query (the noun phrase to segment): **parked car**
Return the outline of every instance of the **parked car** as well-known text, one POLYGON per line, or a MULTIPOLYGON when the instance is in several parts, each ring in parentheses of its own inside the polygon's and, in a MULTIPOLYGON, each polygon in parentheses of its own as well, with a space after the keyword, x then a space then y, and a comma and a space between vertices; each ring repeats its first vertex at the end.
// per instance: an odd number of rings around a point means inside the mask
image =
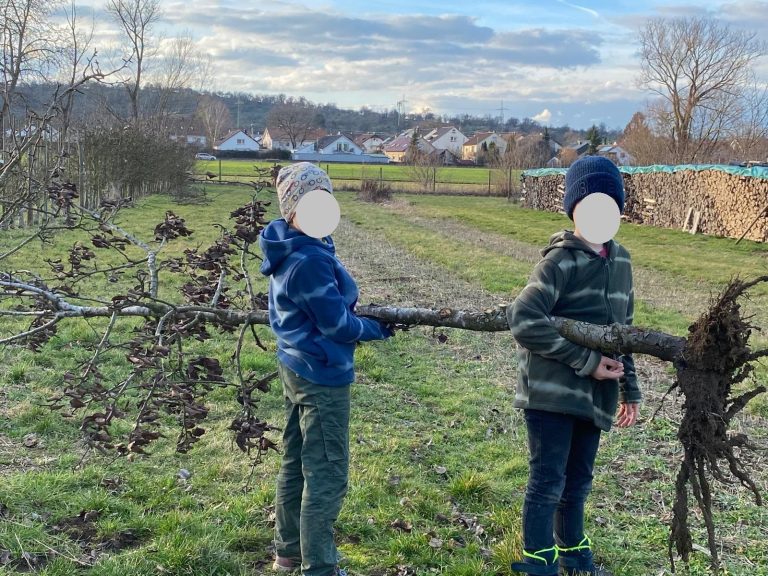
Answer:
POLYGON ((216 160, 216 158, 214 155, 207 153, 200 152, 195 154, 195 159, 198 160, 216 160))

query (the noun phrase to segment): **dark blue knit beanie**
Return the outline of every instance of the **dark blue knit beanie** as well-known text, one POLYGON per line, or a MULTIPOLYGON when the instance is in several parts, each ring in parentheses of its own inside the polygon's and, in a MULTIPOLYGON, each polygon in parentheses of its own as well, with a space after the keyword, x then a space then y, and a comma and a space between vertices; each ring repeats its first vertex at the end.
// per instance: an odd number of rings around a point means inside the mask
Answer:
POLYGON ((619 208, 620 213, 623 213, 625 197, 622 177, 616 165, 610 159, 600 156, 585 156, 574 162, 566 172, 565 181, 565 193, 563 203, 564 210, 570 219, 573 219, 573 212, 576 205, 590 193, 605 193, 615 200, 619 208))

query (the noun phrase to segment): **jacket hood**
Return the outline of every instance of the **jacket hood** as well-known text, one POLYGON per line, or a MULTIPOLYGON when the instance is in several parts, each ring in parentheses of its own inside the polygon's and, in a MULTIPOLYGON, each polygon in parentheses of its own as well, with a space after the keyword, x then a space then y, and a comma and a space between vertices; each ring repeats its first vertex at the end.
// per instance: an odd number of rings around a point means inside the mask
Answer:
MULTIPOLYGON (((549 244, 541 252, 542 256, 546 256, 546 254, 555 249, 560 248, 587 252, 590 255, 597 256, 596 252, 584 241, 575 235, 573 231, 563 230, 552 235, 549 240, 549 244)), ((608 257, 612 259, 616 255, 617 246, 614 240, 609 240, 606 244, 608 251, 608 257)))
POLYGON ((283 218, 271 221, 259 236, 259 245, 262 251, 264 258, 260 268, 261 273, 266 276, 272 275, 291 254, 306 246, 312 246, 318 249, 326 251, 331 255, 335 255, 335 247, 330 236, 322 240, 311 237, 289 226, 283 218))

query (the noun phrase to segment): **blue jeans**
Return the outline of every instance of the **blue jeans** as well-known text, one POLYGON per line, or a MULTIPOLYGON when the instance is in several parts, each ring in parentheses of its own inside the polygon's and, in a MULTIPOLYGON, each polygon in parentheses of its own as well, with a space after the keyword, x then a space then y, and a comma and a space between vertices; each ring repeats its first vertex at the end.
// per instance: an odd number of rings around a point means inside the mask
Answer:
POLYGON ((584 531, 584 512, 585 502, 591 490, 594 464, 599 444, 601 431, 591 422, 564 414, 535 410, 525 410, 530 456, 530 469, 523 510, 523 535, 526 564, 533 564, 529 573, 556 576, 558 572, 558 563, 566 569, 566 573, 574 571, 590 571, 594 569, 592 553, 584 531))
POLYGON ((339 513, 348 487, 350 386, 331 387, 313 384, 279 363, 278 370, 283 386, 287 422, 283 434, 283 455, 277 480, 276 501, 275 549, 278 556, 293 560, 297 567, 300 563, 302 576, 329 576, 337 574, 338 553, 334 541, 334 523, 339 513))

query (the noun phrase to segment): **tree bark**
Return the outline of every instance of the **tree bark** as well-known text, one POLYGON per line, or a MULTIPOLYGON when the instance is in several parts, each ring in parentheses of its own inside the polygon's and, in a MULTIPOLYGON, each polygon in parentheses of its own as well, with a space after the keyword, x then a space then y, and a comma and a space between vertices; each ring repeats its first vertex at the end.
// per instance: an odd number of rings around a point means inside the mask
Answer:
MULTIPOLYGON (((617 324, 602 326, 554 316, 552 322, 562 336, 578 344, 612 354, 642 353, 668 361, 675 361, 681 357, 686 342, 684 338, 644 328, 617 324)), ((420 308, 401 308, 385 306, 357 306, 356 311, 358 315, 376 318, 389 323, 454 328, 476 331, 493 332, 508 331, 509 327, 504 308, 479 312, 444 308, 439 310, 420 308)))

